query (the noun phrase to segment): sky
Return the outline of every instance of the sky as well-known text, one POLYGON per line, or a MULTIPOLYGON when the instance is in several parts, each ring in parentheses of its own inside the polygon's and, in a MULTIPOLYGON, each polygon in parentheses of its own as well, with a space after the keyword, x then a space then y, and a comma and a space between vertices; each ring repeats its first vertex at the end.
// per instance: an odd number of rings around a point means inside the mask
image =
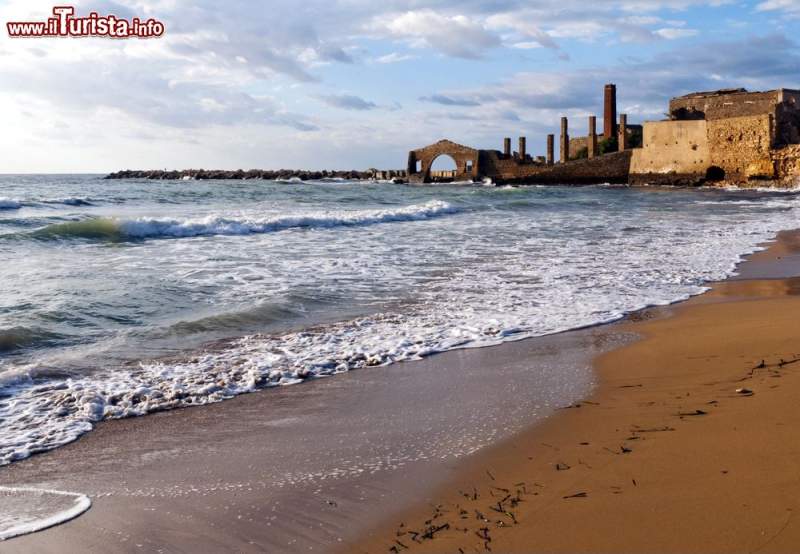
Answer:
POLYGON ((5 22, 45 20, 55 4, 36 0, 0 0, 0 122, 0 173, 106 172, 121 169, 244 168, 381 169, 404 168, 408 151, 446 138, 477 148, 502 149, 502 137, 528 136, 528 152, 543 154, 546 133, 557 133, 561 115, 570 116, 572 134, 585 133, 587 115, 602 117, 603 84, 617 83, 620 112, 629 114, 629 122, 663 119, 669 98, 694 91, 742 86, 751 90, 800 87, 800 0, 557 0, 225 0, 89 0, 73 3, 79 16, 94 12, 129 18, 156 18, 167 26, 163 37, 147 39, 75 38, 9 38, 5 22))

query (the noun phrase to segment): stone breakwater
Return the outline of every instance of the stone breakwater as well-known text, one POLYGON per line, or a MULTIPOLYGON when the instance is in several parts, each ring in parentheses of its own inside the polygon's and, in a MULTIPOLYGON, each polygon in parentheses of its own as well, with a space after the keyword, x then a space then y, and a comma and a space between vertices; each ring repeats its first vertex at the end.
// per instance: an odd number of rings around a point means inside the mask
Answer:
POLYGON ((372 169, 368 171, 348 170, 325 170, 321 171, 280 169, 276 170, 220 170, 189 169, 185 170, 124 170, 112 173, 104 178, 109 179, 132 179, 172 180, 193 179, 199 180, 248 179, 285 180, 297 179, 302 180, 337 179, 355 180, 364 179, 372 179, 375 173, 372 169))

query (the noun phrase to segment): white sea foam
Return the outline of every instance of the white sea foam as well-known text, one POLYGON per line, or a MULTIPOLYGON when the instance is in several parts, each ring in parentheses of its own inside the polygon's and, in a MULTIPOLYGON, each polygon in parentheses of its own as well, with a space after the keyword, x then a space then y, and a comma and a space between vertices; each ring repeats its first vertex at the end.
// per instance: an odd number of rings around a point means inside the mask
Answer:
POLYGON ((755 192, 778 193, 796 193, 800 192, 800 178, 797 178, 790 184, 779 186, 740 186, 733 184, 727 184, 723 186, 704 186, 699 188, 706 189, 712 189, 723 190, 733 192, 755 192))
POLYGON ((92 202, 91 199, 84 197, 64 197, 62 198, 46 199, 42 200, 43 203, 50 204, 60 204, 70 206, 91 206, 92 202))
POLYGON ((42 205, 55 205, 78 206, 91 206, 92 203, 90 199, 82 197, 65 197, 55 198, 25 199, 23 200, 4 197, 0 197, 0 210, 10 210, 19 209, 23 207, 42 207, 42 205))
POLYGON ((76 493, 53 490, 19 487, 0 487, 0 504, 2 508, 0 512, 0 541, 43 530, 76 518, 88 510, 91 506, 91 500, 85 495, 76 493))
POLYGON ((4 197, 0 197, 0 210, 7 210, 18 209, 22 207, 22 203, 18 200, 13 199, 4 197))
POLYGON ((142 218, 118 221, 119 229, 123 235, 134 238, 173 237, 189 237, 213 235, 241 235, 266 233, 295 228, 329 228, 345 226, 361 226, 392 222, 418 221, 456 213, 459 209, 445 202, 434 200, 423 204, 383 210, 342 211, 301 215, 275 216, 266 218, 246 217, 237 218, 213 216, 196 219, 142 218))

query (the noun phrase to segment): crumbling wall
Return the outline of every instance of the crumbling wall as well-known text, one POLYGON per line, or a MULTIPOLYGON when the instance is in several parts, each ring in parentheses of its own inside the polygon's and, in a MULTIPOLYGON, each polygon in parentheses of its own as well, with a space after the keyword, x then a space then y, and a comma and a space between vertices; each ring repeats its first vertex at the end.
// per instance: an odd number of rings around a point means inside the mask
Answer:
POLYGON ((800 144, 800 91, 787 90, 783 90, 782 101, 776 108, 776 128, 775 145, 781 145, 800 144))
POLYGON ((725 180, 739 182, 752 178, 761 179, 771 179, 773 175, 770 153, 773 144, 774 132, 774 117, 770 115, 759 115, 707 121, 708 144, 710 155, 710 165, 722 168, 725 172, 725 180))
POLYGON ((570 137, 569 148, 569 155, 571 159, 576 158, 581 150, 588 150, 588 136, 583 136, 581 137, 570 137))
POLYGON ((718 94, 714 93, 690 95, 671 99, 670 104, 670 118, 677 120, 701 119, 712 120, 736 117, 769 114, 775 114, 776 107, 782 100, 782 90, 763 92, 734 92, 726 94, 718 94))
POLYGON ((671 176, 689 180, 705 178, 711 157, 708 146, 707 129, 708 122, 701 120, 692 120, 688 121, 670 121, 646 122, 643 127, 643 148, 635 149, 632 156, 630 172, 637 182, 645 182, 662 181, 661 176, 671 176))
POLYGON ((500 183, 535 184, 595 184, 610 183, 619 184, 628 182, 632 150, 595 157, 596 158, 575 160, 564 164, 547 165, 527 164, 518 164, 514 166, 501 166, 505 171, 495 175, 490 175, 495 182, 500 183))
POLYGON ((481 150, 479 159, 480 177, 488 177, 492 179, 496 182, 502 182, 505 178, 509 176, 513 177, 529 173, 539 167, 544 166, 544 164, 536 161, 527 156, 525 161, 521 161, 516 152, 510 157, 505 157, 501 152, 492 150, 481 150))
POLYGON ((456 164, 455 180, 477 180, 480 173, 479 164, 479 151, 475 149, 446 140, 442 140, 434 144, 409 152, 407 170, 409 180, 413 182, 429 182, 431 178, 431 168, 436 158, 443 155, 450 156, 456 164), (420 170, 417 171, 416 163, 420 161, 420 170))
POLYGON ((772 158, 776 178, 788 184, 800 186, 800 145, 790 145, 772 151, 772 158))

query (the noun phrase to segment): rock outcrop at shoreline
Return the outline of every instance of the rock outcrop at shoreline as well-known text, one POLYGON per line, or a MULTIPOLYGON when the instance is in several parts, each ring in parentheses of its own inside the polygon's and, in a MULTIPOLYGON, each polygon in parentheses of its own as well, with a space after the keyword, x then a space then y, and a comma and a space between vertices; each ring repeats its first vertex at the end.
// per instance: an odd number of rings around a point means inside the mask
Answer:
POLYGON ((131 178, 161 180, 176 180, 191 179, 204 180, 213 179, 218 180, 243 179, 288 180, 294 178, 302 180, 329 179, 337 178, 355 180, 373 178, 375 171, 341 170, 332 171, 328 170, 319 171, 282 169, 278 170, 220 170, 189 169, 185 170, 123 170, 106 175, 105 179, 127 179, 131 178))

